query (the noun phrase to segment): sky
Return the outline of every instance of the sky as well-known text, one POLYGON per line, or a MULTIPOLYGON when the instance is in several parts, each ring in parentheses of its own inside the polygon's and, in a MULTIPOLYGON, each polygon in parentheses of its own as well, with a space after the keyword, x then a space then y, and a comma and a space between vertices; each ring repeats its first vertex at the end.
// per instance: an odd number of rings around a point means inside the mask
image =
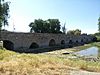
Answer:
POLYGON ((77 29, 79 29, 83 32, 81 33, 86 33, 90 34, 94 33, 98 31, 98 19, 100 15, 100 0, 7 0, 11 2, 10 5, 10 11, 9 26, 4 28, 10 31, 21 32, 29 32, 30 30, 29 26, 28 25, 32 22, 34 22, 34 19, 41 19, 45 20, 50 19, 59 19, 60 23, 61 21, 61 26, 63 26, 65 22, 66 23, 66 27, 67 31, 77 29), (14 29, 15 27, 15 31, 14 29))

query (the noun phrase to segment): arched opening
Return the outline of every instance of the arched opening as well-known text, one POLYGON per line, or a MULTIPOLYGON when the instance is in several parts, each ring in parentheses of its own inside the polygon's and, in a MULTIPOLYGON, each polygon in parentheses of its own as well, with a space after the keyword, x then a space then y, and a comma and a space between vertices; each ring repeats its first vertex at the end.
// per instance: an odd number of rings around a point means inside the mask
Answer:
POLYGON ((77 39, 76 42, 77 43, 79 43, 77 39))
POLYGON ((83 42, 83 39, 81 39, 81 42, 83 42))
POLYGON ((69 44, 72 44, 73 43, 72 40, 69 40, 69 44))
POLYGON ((73 43, 72 40, 69 40, 68 48, 69 46, 69 48, 73 47, 73 43))
POLYGON ((65 48, 65 41, 63 40, 61 40, 61 46, 60 46, 62 49, 65 48))
POLYGON ((14 49, 14 45, 11 41, 5 40, 3 42, 3 47, 7 49, 8 50, 13 50, 14 49))
POLYGON ((39 48, 39 45, 37 43, 33 42, 30 46, 29 49, 32 49, 39 48))
POLYGON ((61 45, 65 45, 65 41, 63 39, 61 42, 61 45))
POLYGON ((97 41, 97 38, 95 37, 93 37, 92 41, 95 42, 97 41))
POLYGON ((56 44, 54 39, 51 39, 49 42, 49 46, 55 46, 55 44, 56 44))
POLYGON ((85 40, 81 39, 81 45, 84 45, 84 41, 85 40))

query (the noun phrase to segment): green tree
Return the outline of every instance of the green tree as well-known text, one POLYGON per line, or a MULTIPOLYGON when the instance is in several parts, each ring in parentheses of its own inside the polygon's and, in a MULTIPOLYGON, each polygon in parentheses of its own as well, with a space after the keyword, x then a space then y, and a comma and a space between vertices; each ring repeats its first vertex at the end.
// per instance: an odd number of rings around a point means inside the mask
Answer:
POLYGON ((73 30, 69 30, 67 33, 67 35, 74 35, 74 31, 73 30))
POLYGON ((50 33, 50 23, 49 25, 48 21, 44 21, 43 27, 44 33, 50 33))
POLYGON ((61 33, 60 28, 60 23, 58 19, 49 19, 44 21, 41 19, 36 19, 38 20, 35 19, 33 23, 32 21, 29 25, 30 29, 31 27, 30 32, 41 33, 61 33))
POLYGON ((98 30, 100 34, 100 18, 99 16, 98 23, 98 30))
POLYGON ((2 26, 4 26, 8 25, 9 12, 9 3, 11 2, 5 2, 4 0, 0 0, 0 31, 2 28, 2 26))
POLYGON ((44 32, 43 28, 44 30, 43 26, 44 22, 42 19, 37 19, 39 20, 34 20, 34 22, 32 22, 29 24, 29 28, 30 26, 31 28, 30 32, 43 33, 44 32))
POLYGON ((81 35, 81 30, 77 29, 75 30, 69 30, 67 33, 67 35, 81 35))
POLYGON ((48 32, 53 33, 60 33, 60 25, 61 27, 60 22, 58 19, 48 19, 47 22, 49 23, 50 29, 49 28, 50 31, 48 32))
POLYGON ((77 29, 74 31, 74 35, 81 35, 81 30, 77 29))

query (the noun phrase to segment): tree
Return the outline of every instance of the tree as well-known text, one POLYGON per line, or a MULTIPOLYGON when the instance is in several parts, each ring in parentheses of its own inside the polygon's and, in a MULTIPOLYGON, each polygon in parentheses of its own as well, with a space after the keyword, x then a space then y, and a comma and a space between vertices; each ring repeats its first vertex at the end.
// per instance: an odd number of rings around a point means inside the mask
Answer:
POLYGON ((75 30, 69 30, 67 33, 67 35, 81 35, 81 30, 77 29, 75 30))
POLYGON ((5 2, 4 0, 0 0, 0 31, 2 28, 2 26, 4 26, 8 25, 9 12, 9 3, 11 2, 5 2))
POLYGON ((99 16, 98 23, 98 30, 100 34, 100 18, 99 16))
POLYGON ((30 31, 31 33, 34 32, 34 23, 32 21, 29 25, 29 27, 31 27, 30 31))
POLYGON ((60 23, 58 19, 49 19, 44 21, 41 19, 36 19, 38 20, 35 19, 33 23, 32 21, 29 25, 30 29, 31 27, 30 32, 41 33, 61 33, 60 28, 61 24, 60 26, 60 23))
POLYGON ((81 30, 77 29, 74 31, 74 35, 81 35, 81 30))
POLYGON ((48 21, 44 21, 43 27, 44 33, 50 33, 50 25, 48 21))
POLYGON ((67 35, 74 35, 74 31, 73 30, 69 30, 67 33, 67 35))
POLYGON ((44 30, 44 21, 41 19, 37 19, 39 20, 34 20, 34 22, 32 22, 29 24, 29 28, 30 26, 31 28, 30 32, 42 33, 46 32, 44 30))
POLYGON ((61 27, 60 23, 58 19, 48 19, 47 22, 49 23, 50 29, 49 28, 50 32, 51 33, 60 33, 60 25, 61 27))

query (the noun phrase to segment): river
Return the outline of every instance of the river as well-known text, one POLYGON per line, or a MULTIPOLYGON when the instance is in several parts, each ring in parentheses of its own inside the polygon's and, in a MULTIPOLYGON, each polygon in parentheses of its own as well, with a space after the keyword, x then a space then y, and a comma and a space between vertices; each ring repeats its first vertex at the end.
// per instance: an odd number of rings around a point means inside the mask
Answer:
POLYGON ((76 52, 74 54, 82 56, 94 56, 98 57, 99 53, 99 48, 95 47, 89 47, 91 48, 87 48, 87 49, 76 52))

